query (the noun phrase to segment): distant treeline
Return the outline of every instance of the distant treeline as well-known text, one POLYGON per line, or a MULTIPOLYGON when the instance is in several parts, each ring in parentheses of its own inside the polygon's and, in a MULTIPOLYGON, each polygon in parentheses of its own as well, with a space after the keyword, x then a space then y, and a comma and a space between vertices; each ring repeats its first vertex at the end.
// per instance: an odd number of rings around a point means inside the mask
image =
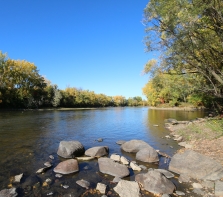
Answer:
POLYGON ((60 107, 96 107, 119 106, 135 106, 146 105, 146 101, 143 101, 141 97, 138 96, 131 98, 126 99, 125 97, 121 96, 108 96, 104 94, 97 94, 93 91, 79 89, 74 87, 68 87, 64 90, 60 90, 57 85, 53 84, 42 76, 39 73, 36 66, 32 63, 22 60, 14 60, 7 58, 5 54, 0 51, 0 108, 27 108, 60 107))

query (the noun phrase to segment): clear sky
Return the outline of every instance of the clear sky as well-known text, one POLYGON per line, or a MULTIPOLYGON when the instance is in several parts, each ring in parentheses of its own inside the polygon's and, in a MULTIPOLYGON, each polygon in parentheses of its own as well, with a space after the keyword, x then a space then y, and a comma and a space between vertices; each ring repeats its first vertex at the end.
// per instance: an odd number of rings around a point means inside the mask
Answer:
POLYGON ((148 2, 148 0, 47 0, 0 0, 1 4, 0 21, 0 49, 3 53, 7 53, 9 58, 14 59, 26 60, 33 63, 37 66, 39 73, 49 79, 53 84, 57 84, 60 89, 65 89, 67 86, 79 88, 105 94, 109 96, 121 95, 127 98, 137 96, 142 96, 142 87, 148 82, 148 76, 142 76, 141 73, 146 62, 152 58, 150 54, 145 52, 145 46, 142 41, 145 35, 145 28, 141 22, 143 18, 143 10, 148 2))

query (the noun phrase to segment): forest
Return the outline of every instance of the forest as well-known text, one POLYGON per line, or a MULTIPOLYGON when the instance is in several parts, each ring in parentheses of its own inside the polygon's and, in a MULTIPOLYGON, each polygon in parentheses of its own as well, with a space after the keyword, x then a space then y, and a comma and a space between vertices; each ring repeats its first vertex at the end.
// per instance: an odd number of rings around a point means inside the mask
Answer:
POLYGON ((135 97, 126 99, 124 96, 116 95, 118 96, 109 96, 102 94, 96 94, 94 91, 84 90, 74 87, 68 87, 64 90, 60 90, 56 84, 53 84, 48 80, 39 74, 39 72, 35 64, 29 62, 24 60, 13 60, 9 58, 4 54, 0 50, 0 108, 33 108, 56 107, 97 107, 120 106, 133 106, 146 105, 146 101, 143 101, 139 95, 135 97))
POLYGON ((149 74, 149 82, 143 87, 143 92, 146 96, 148 100, 148 104, 154 106, 166 105, 173 106, 179 106, 183 103, 189 103, 195 106, 204 106, 213 107, 222 112, 223 100, 223 0, 217 0, 150 0, 145 9, 143 23, 145 26, 146 35, 144 39, 147 51, 152 53, 159 52, 159 56, 149 60, 144 67, 144 74, 149 74))

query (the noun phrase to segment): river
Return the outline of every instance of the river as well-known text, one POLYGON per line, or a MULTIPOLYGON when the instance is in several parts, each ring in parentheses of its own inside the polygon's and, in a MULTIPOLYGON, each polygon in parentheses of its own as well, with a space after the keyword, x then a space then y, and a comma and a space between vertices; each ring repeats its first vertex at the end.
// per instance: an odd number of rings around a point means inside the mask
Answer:
MULTIPOLYGON (((19 174, 24 173, 24 176, 20 184, 12 184, 19 189, 19 196, 47 196, 50 192, 54 192, 53 196, 62 196, 66 194, 73 194, 77 196, 86 191, 75 184, 76 180, 83 179, 88 180, 91 184, 91 188, 95 188, 96 184, 101 181, 107 183, 111 181, 112 177, 103 175, 98 172, 97 160, 79 163, 80 172, 70 175, 63 176, 61 179, 56 178, 52 168, 44 174, 37 176, 42 184, 49 177, 52 181, 50 187, 41 187, 37 190, 29 188, 27 190, 27 180, 31 180, 38 169, 42 168, 45 161, 50 161, 49 154, 54 156, 53 164, 54 168, 62 159, 56 154, 60 141, 65 140, 77 140, 81 142, 86 149, 96 146, 102 146, 104 145, 109 147, 109 154, 116 153, 123 155, 131 160, 135 160, 135 155, 123 152, 115 142, 119 140, 124 140, 139 139, 148 142, 152 147, 172 156, 179 148, 176 142, 172 140, 167 140, 164 136, 170 134, 168 130, 164 128, 164 119, 171 118, 179 120, 191 120, 196 118, 205 117, 205 111, 195 111, 191 112, 185 111, 174 111, 150 109, 147 107, 126 107, 120 108, 81 109, 47 110, 13 111, 0 111, 0 190, 10 187, 12 177, 19 174), (62 183, 70 186, 67 190, 61 187, 62 183), (98 138, 103 138, 102 142, 97 141, 98 138)), ((169 166, 162 160, 157 164, 144 164, 147 168, 151 167, 156 168, 166 168, 169 166)), ((131 175, 125 180, 134 180, 135 173, 131 172, 131 175)), ((97 194, 86 193, 82 196, 97 196, 97 194)))

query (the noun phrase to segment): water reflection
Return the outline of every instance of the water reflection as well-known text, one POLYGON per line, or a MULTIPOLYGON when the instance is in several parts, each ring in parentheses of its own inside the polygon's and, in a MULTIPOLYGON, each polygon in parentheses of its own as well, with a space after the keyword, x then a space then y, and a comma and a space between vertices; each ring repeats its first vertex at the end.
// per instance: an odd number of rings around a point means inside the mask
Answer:
MULTIPOLYGON (((0 112, 0 189, 6 188, 9 183, 10 177, 22 173, 27 177, 33 175, 39 168, 43 167, 43 163, 49 160, 49 155, 53 155, 55 159, 53 162, 54 166, 64 159, 57 156, 56 152, 60 141, 65 140, 78 140, 84 145, 86 149, 95 146, 109 146, 110 154, 115 153, 122 154, 131 160, 135 160, 135 154, 129 154, 121 151, 120 146, 114 142, 121 140, 141 139, 147 142, 156 149, 171 155, 179 148, 175 141, 166 139, 163 137, 169 133, 164 127, 164 119, 169 118, 174 118, 180 120, 188 120, 204 116, 204 112, 200 111, 195 112, 173 111, 152 110, 146 107, 127 108, 108 108, 89 110, 80 110, 26 111, 0 112), (97 138, 104 138, 103 142, 96 142, 97 138)), ((109 176, 105 176, 98 172, 97 160, 86 162, 80 162, 80 172, 72 175, 68 175, 64 177, 56 184, 52 186, 52 189, 57 190, 57 186, 61 183, 69 183, 73 186, 67 191, 76 190, 76 186, 72 183, 76 180, 83 178, 91 181, 93 185, 97 182, 102 180, 110 182, 109 176)), ((140 163, 148 167, 159 168, 166 168, 163 159, 157 164, 146 164, 140 163)), ((39 178, 43 179, 50 178, 55 181, 55 175, 52 169, 39 178)), ((134 174, 132 170, 131 176, 126 178, 128 180, 134 180, 134 174)))

